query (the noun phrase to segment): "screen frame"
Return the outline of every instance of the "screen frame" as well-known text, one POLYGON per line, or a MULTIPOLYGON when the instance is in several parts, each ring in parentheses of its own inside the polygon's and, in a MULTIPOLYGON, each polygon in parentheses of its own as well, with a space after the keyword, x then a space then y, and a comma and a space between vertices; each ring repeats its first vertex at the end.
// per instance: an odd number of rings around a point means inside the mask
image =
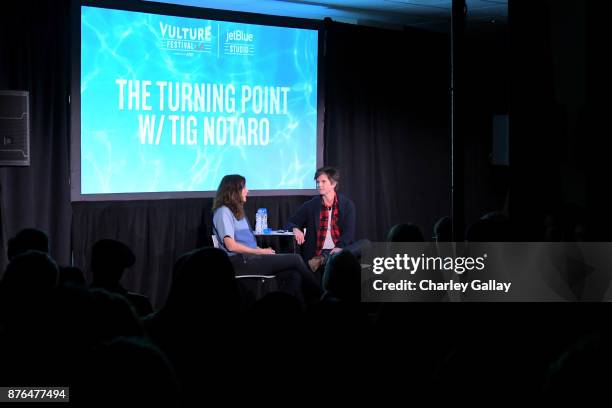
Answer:
MULTIPOLYGON (((145 1, 95 0, 71 0, 70 70, 69 119, 70 155, 70 178, 71 202, 94 201, 149 200, 215 197, 215 191, 153 192, 87 194, 81 193, 81 75, 81 7, 84 6, 173 16, 282 27, 307 29, 318 31, 317 79, 317 95, 316 168, 322 168, 324 161, 325 88, 324 68, 325 64, 324 21, 286 17, 185 6, 145 1)), ((316 195, 318 190, 314 189, 249 190, 249 196, 277 196, 316 195)))

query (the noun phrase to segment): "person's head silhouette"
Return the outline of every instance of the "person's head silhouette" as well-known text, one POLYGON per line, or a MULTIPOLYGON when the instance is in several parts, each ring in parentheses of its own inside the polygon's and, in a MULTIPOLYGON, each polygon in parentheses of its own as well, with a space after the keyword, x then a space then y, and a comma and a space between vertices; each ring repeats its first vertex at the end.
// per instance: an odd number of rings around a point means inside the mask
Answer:
POLYGON ((45 253, 49 253, 49 239, 47 234, 42 230, 31 228, 26 228, 17 233, 13 238, 9 239, 7 249, 7 255, 9 260, 13 259, 16 256, 30 250, 39 251, 45 253))
POLYGON ((117 286, 123 275, 125 269, 131 267, 135 262, 135 256, 128 246, 114 239, 103 239, 96 242, 92 248, 91 263, 91 269, 93 276, 93 282, 94 286, 105 287, 110 287, 117 286))

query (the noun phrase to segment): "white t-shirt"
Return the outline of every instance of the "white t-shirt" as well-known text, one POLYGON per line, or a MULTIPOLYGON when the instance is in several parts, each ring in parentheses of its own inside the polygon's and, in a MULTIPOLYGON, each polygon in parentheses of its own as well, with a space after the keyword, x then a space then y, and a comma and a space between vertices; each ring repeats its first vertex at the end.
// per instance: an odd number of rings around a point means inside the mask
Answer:
POLYGON ((331 225, 333 212, 331 207, 328 207, 328 219, 327 230, 325 239, 322 250, 323 249, 333 249, 335 246, 331 234, 331 225))

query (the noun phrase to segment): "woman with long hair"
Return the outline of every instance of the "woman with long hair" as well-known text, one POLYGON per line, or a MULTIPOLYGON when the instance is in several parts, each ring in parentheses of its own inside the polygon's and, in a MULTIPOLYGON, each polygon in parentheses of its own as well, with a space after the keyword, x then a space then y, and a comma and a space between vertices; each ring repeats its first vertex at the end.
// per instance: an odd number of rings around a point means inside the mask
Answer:
POLYGON ((244 204, 247 200, 248 190, 246 186, 246 179, 240 175, 225 175, 222 180, 217 190, 213 205, 213 231, 217 238, 221 248, 227 252, 234 267, 236 276, 245 275, 276 275, 280 280, 282 290, 308 302, 318 299, 321 294, 321 286, 316 276, 306 265, 301 257, 296 254, 276 254, 272 248, 259 248, 247 218, 244 213, 244 204))

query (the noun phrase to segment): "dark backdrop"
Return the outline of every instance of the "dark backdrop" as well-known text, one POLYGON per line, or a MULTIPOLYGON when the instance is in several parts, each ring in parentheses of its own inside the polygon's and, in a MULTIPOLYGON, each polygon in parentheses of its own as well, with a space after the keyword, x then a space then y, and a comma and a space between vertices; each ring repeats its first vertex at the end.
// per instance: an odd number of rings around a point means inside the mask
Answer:
POLYGON ((36 227, 47 231, 51 238, 51 250, 54 257, 62 264, 70 263, 70 224, 71 216, 69 170, 68 86, 69 82, 69 30, 68 1, 22 1, 14 4, 7 4, 0 16, 0 90, 26 90, 30 92, 30 145, 31 163, 30 167, 0 168, 0 186, 2 238, 2 249, 0 255, 0 265, 3 271, 6 261, 5 249, 7 239, 24 227, 36 227))

